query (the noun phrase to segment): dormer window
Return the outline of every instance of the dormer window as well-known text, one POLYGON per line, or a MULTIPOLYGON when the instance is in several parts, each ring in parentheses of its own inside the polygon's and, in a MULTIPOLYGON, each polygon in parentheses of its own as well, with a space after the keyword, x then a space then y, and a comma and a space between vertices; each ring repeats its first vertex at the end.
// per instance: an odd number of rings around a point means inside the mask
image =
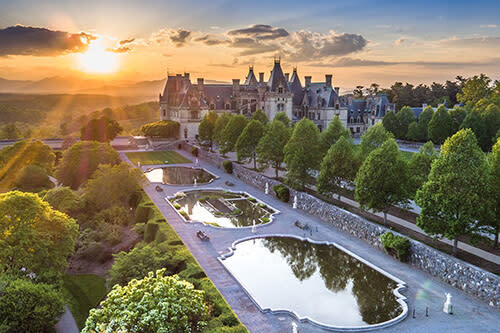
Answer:
POLYGON ((283 87, 279 87, 278 89, 278 93, 281 94, 283 93, 283 87))

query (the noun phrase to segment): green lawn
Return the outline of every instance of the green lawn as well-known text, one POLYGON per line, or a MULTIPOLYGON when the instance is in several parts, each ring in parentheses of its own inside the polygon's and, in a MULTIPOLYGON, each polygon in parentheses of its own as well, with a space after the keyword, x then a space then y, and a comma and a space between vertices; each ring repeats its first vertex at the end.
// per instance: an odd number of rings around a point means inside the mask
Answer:
MULTIPOLYGON (((409 162, 414 153, 413 152, 405 151, 400 150, 401 155, 405 161, 409 162)), ((354 151, 359 153, 360 145, 354 145, 354 151)))
POLYGON ((150 152, 132 152, 126 153, 127 156, 134 165, 138 165, 136 164, 141 161, 141 165, 162 164, 170 164, 191 163, 192 161, 182 156, 174 151, 152 151, 150 152), (168 160, 168 163, 164 162, 168 160))
POLYGON ((82 275, 64 275, 63 282, 66 296, 68 300, 68 305, 80 330, 83 329, 86 320, 88 316, 89 310, 96 307, 106 295, 105 279, 99 276, 92 274, 86 274, 82 275))

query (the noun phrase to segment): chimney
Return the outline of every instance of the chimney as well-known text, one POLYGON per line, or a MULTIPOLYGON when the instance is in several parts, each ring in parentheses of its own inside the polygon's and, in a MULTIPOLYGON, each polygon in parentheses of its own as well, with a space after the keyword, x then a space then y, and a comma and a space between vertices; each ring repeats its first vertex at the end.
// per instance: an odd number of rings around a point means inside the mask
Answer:
POLYGON ((309 87, 310 86, 312 77, 310 76, 305 76, 305 87, 309 87))
POLYGON ((264 82, 264 72, 260 72, 259 75, 259 82, 262 82, 260 83, 264 82))
POLYGON ((285 76, 286 82, 289 82, 289 73, 285 73, 285 76))
POLYGON ((198 78, 197 81, 198 90, 199 92, 203 92, 204 90, 204 79, 202 78, 198 78))
POLYGON ((176 74, 177 77, 182 77, 182 74, 176 74))
POLYGON ((190 77, 190 74, 185 72, 184 75, 184 77, 188 79, 189 81, 190 77))
POLYGON ((325 83, 326 87, 331 87, 332 85, 332 74, 326 74, 325 77, 325 83))

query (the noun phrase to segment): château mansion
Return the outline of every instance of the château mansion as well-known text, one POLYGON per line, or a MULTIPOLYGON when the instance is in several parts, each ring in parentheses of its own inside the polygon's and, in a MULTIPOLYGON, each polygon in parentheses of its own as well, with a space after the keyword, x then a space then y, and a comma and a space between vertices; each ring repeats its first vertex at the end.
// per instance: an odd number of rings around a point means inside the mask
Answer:
POLYGON ((279 59, 275 59, 273 68, 267 81, 265 81, 263 72, 259 72, 259 79, 255 76, 253 66, 249 66, 249 71, 243 83, 238 79, 233 79, 231 84, 205 84, 203 78, 198 78, 196 85, 191 82, 189 73, 168 76, 164 91, 160 96, 160 116, 162 120, 171 120, 179 122, 181 136, 185 138, 193 138, 197 135, 200 122, 204 115, 210 110, 214 110, 218 113, 227 112, 242 114, 249 117, 258 109, 262 109, 271 121, 278 112, 284 111, 293 123, 305 117, 314 122, 321 131, 327 127, 330 120, 337 115, 343 123, 355 135, 359 135, 372 125, 381 120, 387 111, 394 110, 394 104, 390 103, 385 94, 379 94, 375 96, 369 96, 362 100, 353 99, 352 95, 346 96, 339 96, 339 88, 332 85, 332 74, 325 74, 325 82, 311 82, 311 76, 305 76, 303 86, 295 67, 291 76, 287 73, 283 73, 279 59))

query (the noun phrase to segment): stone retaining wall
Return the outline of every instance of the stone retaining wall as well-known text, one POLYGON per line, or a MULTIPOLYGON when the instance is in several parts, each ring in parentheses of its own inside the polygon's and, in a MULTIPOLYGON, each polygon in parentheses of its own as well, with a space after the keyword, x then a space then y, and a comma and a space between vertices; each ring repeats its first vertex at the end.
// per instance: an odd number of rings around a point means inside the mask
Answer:
MULTIPOLYGON (((495 308, 500 309, 500 277, 487 271, 441 252, 410 238, 411 252, 409 263, 414 266, 440 279, 453 286, 479 298, 495 308)), ((293 197, 297 195, 298 203, 298 208, 331 224, 341 230, 365 241, 374 247, 384 250, 379 237, 384 233, 390 230, 349 212, 334 205, 323 201, 309 194, 290 189, 290 205, 293 201, 293 197)), ((237 163, 233 163, 233 174, 242 181, 261 190, 265 190, 265 183, 269 184, 270 194, 275 195, 272 187, 280 182, 269 178, 257 172, 248 169, 237 163)), ((223 170, 222 163, 225 159, 214 153, 209 153, 199 148, 199 158, 223 170)), ((183 149, 190 151, 191 145, 183 143, 183 149)))

